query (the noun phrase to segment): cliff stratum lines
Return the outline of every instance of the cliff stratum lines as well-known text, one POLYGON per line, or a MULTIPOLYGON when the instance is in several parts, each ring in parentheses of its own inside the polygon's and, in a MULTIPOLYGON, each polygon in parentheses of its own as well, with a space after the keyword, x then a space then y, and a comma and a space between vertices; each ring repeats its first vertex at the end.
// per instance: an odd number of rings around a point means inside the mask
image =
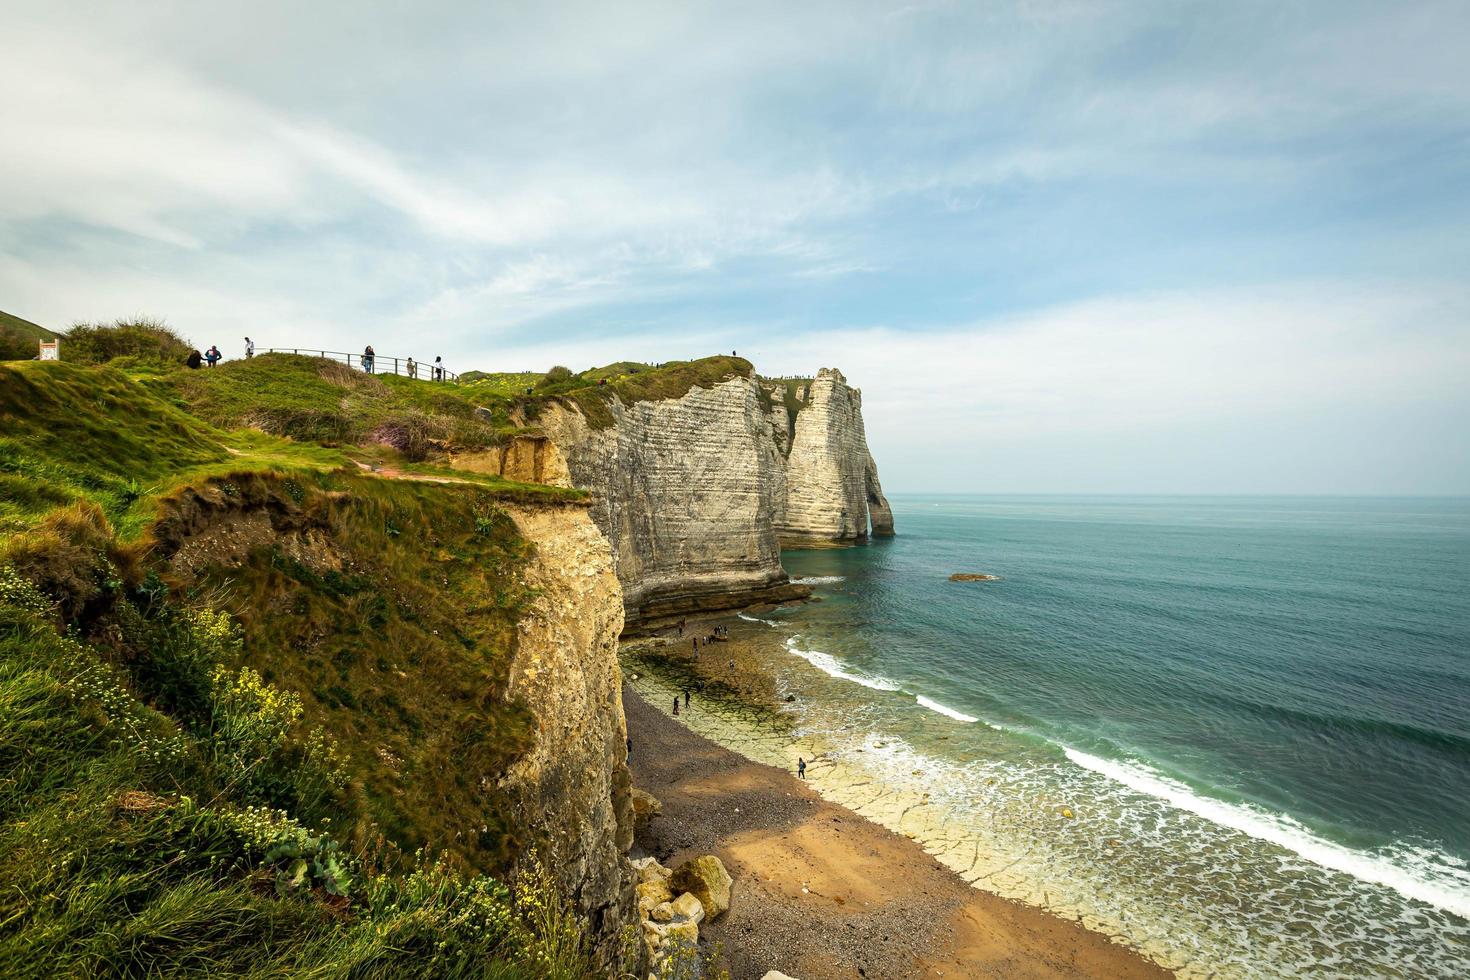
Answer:
POLYGON ((758 378, 746 360, 722 357, 652 369, 637 365, 614 365, 621 372, 562 394, 513 397, 501 408, 507 418, 538 431, 495 454, 460 457, 455 464, 505 475, 569 483, 592 493, 592 516, 612 544, 618 577, 623 585, 628 628, 635 632, 692 613, 803 597, 806 588, 791 583, 780 563, 780 546, 849 544, 894 532, 892 518, 865 440, 860 394, 834 369, 822 369, 815 378, 779 381, 758 378))
POLYGON ((314 358, 271 354, 194 372, 179 363, 191 346, 155 323, 76 328, 62 342, 67 362, 0 362, 0 751, 8 777, 0 783, 0 960, 14 976, 160 975, 191 971, 229 975, 593 977, 640 964, 624 940, 636 926, 632 796, 618 638, 691 613, 804 597, 780 564, 781 543, 844 544, 893 531, 863 430, 860 395, 833 369, 802 380, 762 380, 738 357, 533 374, 472 374, 457 386, 369 375, 314 358))

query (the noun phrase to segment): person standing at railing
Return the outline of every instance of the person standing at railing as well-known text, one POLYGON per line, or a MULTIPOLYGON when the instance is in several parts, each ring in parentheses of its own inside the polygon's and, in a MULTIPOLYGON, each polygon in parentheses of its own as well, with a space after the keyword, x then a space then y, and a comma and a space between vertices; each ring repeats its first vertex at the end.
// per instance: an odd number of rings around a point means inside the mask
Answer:
POLYGON ((362 357, 362 363, 364 371, 368 373, 374 373, 374 369, 375 353, 371 345, 367 345, 364 350, 362 357))
POLYGON ((253 358, 255 351, 255 344, 247 335, 244 339, 245 343, 245 356, 247 360, 253 358))
POLYGON ((406 359, 406 375, 411 379, 416 379, 417 364, 411 356, 406 359))
POLYGON ((442 356, 436 356, 432 374, 433 380, 440 381, 444 381, 444 368, 442 362, 442 356))

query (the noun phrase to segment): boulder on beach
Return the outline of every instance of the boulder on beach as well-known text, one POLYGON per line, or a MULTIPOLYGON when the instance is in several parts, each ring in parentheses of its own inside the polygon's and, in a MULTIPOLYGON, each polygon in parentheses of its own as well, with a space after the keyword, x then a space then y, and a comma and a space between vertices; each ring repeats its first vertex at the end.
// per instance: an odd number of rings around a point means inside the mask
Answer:
POLYGON ((671 883, 676 892, 688 892, 699 900, 708 918, 715 919, 730 907, 733 880, 718 857, 707 855, 688 860, 675 869, 671 883))
POLYGON ((776 970, 770 970, 759 979, 762 980, 796 980, 798 979, 776 970))
POLYGON ((705 914, 702 904, 694 895, 686 892, 671 901, 662 903, 652 910, 649 917, 657 922, 674 922, 691 921, 697 924, 703 921, 705 914))
POLYGON ((640 916, 646 918, 652 914, 653 910, 671 901, 674 897, 673 892, 667 881, 660 879, 641 882, 635 887, 637 908, 640 916))
POLYGON ((631 790, 632 801, 635 823, 640 826, 646 823, 661 812, 662 804, 651 794, 636 787, 631 790))
POLYGON ((949 581, 956 582, 993 581, 999 581, 1001 576, 981 573, 956 573, 949 576, 949 581))

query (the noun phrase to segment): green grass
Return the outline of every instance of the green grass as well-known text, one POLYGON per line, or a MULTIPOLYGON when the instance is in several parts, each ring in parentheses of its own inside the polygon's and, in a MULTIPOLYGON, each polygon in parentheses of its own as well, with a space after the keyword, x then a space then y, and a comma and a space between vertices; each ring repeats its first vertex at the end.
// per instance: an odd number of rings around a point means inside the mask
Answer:
POLYGON ((487 411, 503 426, 514 415, 534 422, 543 406, 553 402, 576 407, 595 430, 611 426, 615 420, 609 406, 613 399, 619 399, 624 405, 682 397, 695 387, 708 388, 736 376, 753 377, 753 367, 743 358, 722 355, 690 361, 673 361, 654 366, 633 362, 621 362, 589 370, 549 384, 541 384, 546 375, 533 376, 539 379, 522 387, 512 387, 505 379, 523 376, 485 375, 463 386, 467 392, 481 399, 487 411), (531 394, 524 393, 527 386, 533 389, 531 394))
POLYGON ((337 445, 379 440, 390 442, 412 458, 423 458, 436 448, 480 448, 500 443, 506 433, 476 415, 476 404, 459 386, 362 373, 335 362, 304 356, 268 353, 249 360, 229 361, 214 369, 175 372, 151 382, 205 420, 227 429, 248 426, 291 438, 337 445))
POLYGON ((334 768, 331 743, 298 720, 300 704, 251 672, 219 662, 238 655, 238 641, 224 620, 165 601, 147 584, 114 591, 105 643, 56 632, 48 599, 0 566, 0 814, 0 957, 7 977, 365 977, 585 978, 593 975, 577 921, 541 871, 518 875, 510 888, 445 856, 401 859, 378 838, 358 847, 338 828, 359 810, 334 768), (175 648, 172 671, 151 679, 138 668, 163 647, 175 648), (302 786, 325 787, 303 799, 302 786))

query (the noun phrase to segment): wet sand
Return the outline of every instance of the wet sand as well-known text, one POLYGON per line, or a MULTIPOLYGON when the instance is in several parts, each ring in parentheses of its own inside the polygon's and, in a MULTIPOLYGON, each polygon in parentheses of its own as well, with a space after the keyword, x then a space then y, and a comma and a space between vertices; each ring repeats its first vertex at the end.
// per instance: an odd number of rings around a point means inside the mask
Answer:
POLYGON ((756 980, 773 968, 804 980, 931 977, 1080 978, 1162 978, 1171 975, 1139 955, 1078 924, 975 889, 911 841, 822 798, 788 772, 751 761, 696 734, 625 688, 624 699, 633 748, 633 784, 660 799, 664 809, 636 835, 635 854, 652 854, 667 866, 704 852, 719 855, 735 880, 732 910, 701 929, 702 946, 719 950, 733 980, 756 980))

